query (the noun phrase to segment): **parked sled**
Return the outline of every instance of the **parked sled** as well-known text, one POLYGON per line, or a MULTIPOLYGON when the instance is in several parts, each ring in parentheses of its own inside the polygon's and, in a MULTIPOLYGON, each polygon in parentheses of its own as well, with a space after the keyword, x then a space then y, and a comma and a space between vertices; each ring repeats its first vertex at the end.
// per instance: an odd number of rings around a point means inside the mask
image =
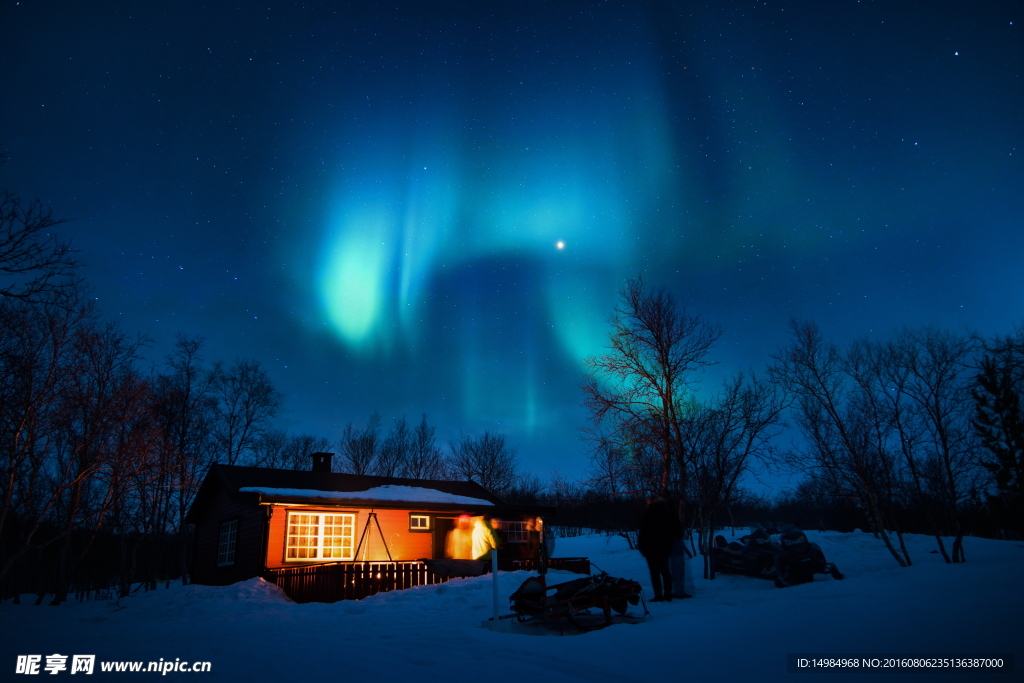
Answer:
POLYGON ((757 526, 751 534, 741 537, 739 542, 730 543, 721 535, 715 537, 715 543, 711 553, 716 572, 738 574, 771 580, 780 588, 804 583, 813 582, 815 574, 828 574, 838 581, 845 578, 834 563, 827 562, 820 546, 809 541, 803 531, 791 524, 782 529, 778 543, 772 542, 767 531, 757 526))
MULTIPOLYGON (((558 619, 560 631, 562 617, 581 630, 593 630, 613 624, 612 612, 625 616, 629 605, 637 605, 643 600, 642 587, 635 581, 610 576, 604 572, 593 576, 582 578, 547 587, 544 576, 530 577, 510 596, 511 605, 518 621, 522 622, 537 619, 558 619), (600 609, 603 614, 603 621, 595 625, 590 625, 579 618, 595 609, 600 609)), ((648 613, 644 602, 644 614, 648 613)))

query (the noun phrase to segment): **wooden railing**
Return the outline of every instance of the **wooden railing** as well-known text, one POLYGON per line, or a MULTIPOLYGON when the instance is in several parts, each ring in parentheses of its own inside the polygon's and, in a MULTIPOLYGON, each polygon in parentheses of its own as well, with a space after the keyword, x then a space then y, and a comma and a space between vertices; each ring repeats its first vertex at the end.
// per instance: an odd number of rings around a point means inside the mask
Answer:
MULTIPOLYGON (((591 572, 590 562, 588 558, 549 558, 547 562, 550 569, 571 571, 577 573, 589 575, 591 572)), ((507 563, 499 558, 499 566, 501 570, 512 571, 519 570, 536 571, 539 566, 539 560, 533 559, 510 559, 507 563)))
MULTIPOLYGON (((455 577, 441 577, 430 571, 424 563, 417 561, 396 562, 343 562, 265 570, 264 578, 280 587, 296 603, 321 602, 334 602, 342 600, 356 600, 381 592, 406 589, 414 586, 440 584, 455 577)), ((589 574, 590 564, 588 558, 554 558, 548 561, 550 568, 589 574)), ((511 560, 511 567, 499 560, 502 570, 536 570, 537 560, 511 560)))
POLYGON ((403 562, 352 562, 302 566, 267 570, 264 578, 278 585, 296 603, 316 602, 331 602, 360 599, 377 593, 408 588, 416 586, 442 583, 450 579, 434 575, 421 561, 403 562))

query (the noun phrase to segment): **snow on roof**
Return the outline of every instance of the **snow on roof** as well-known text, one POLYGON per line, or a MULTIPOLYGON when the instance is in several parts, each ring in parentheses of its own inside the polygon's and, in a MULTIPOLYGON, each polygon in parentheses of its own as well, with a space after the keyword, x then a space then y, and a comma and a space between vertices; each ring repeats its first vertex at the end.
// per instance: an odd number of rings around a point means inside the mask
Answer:
POLYGON ((383 485, 363 491, 327 491, 311 489, 277 488, 254 486, 238 488, 240 492, 253 492, 276 496, 286 496, 348 500, 400 501, 404 502, 460 504, 467 505, 494 505, 487 500, 458 495, 427 488, 397 485, 383 485))

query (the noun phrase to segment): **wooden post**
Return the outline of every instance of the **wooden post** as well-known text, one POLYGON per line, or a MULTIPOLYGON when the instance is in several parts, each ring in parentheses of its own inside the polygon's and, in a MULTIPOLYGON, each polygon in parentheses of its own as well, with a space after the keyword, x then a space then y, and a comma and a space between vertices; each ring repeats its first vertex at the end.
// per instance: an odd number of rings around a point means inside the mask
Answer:
POLYGON ((492 547, 491 552, 493 583, 493 618, 496 623, 499 619, 499 594, 498 571, 498 550, 492 547))

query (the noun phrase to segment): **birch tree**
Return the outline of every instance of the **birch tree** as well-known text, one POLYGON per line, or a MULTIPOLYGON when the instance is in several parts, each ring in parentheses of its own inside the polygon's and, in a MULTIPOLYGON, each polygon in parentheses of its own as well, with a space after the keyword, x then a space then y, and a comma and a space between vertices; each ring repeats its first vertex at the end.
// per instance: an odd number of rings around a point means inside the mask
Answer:
POLYGON ((518 473, 516 450, 507 441, 505 435, 491 433, 486 431, 478 437, 463 435, 450 444, 451 453, 450 465, 452 477, 473 481, 499 496, 503 495, 515 485, 518 473))
POLYGON ((355 428, 350 422, 346 427, 339 442, 339 449, 342 456, 344 471, 351 474, 366 475, 376 474, 377 460, 379 453, 379 436, 381 416, 375 411, 370 416, 364 429, 355 428))
POLYGON ((427 423, 427 415, 423 414, 419 423, 413 432, 409 449, 402 476, 413 478, 438 480, 446 477, 446 465, 443 453, 436 445, 435 436, 435 428, 427 423))
MULTIPOLYGON (((628 280, 619 297, 619 302, 610 318, 609 344, 605 353, 583 359, 588 374, 583 383, 584 405, 590 412, 594 432, 601 429, 631 439, 635 449, 648 448, 657 455, 659 472, 658 493, 664 497, 671 496, 673 463, 687 461, 681 430, 686 418, 689 389, 699 371, 712 363, 706 356, 721 334, 720 328, 678 306, 670 293, 663 289, 650 291, 641 278, 628 280)), ((687 472, 685 468, 680 471, 679 493, 685 492, 687 472)))
MULTIPOLYGON (((74 252, 69 242, 60 239, 52 229, 66 220, 53 218, 52 211, 38 199, 26 202, 10 191, 0 189, 0 298, 16 299, 28 303, 63 303, 74 305, 81 281, 75 276, 79 265, 73 256, 74 252)), ((7 160, 6 154, 0 151, 0 165, 7 160)))
POLYGON ((782 393, 777 387, 751 376, 739 375, 726 381, 720 394, 695 408, 682 431, 685 449, 690 455, 693 498, 705 564, 705 577, 714 579, 714 569, 710 562, 710 544, 719 510, 734 500, 738 494, 740 478, 756 464, 773 465, 775 450, 771 441, 778 433, 785 402, 782 393))
POLYGON ((850 381, 850 372, 856 375, 859 371, 837 347, 826 342, 814 324, 793 321, 791 343, 776 354, 769 370, 771 378, 795 397, 795 422, 802 432, 807 445, 798 455, 795 464, 811 471, 835 489, 854 494, 862 506, 873 533, 879 537, 900 566, 907 566, 909 558, 904 550, 903 557, 893 545, 888 531, 893 525, 886 504, 892 473, 892 455, 886 448, 886 437, 892 423, 879 421, 878 402, 850 381))
POLYGON ((213 435, 216 443, 219 458, 229 465, 239 464, 245 453, 252 451, 260 435, 268 426, 281 404, 282 396, 274 387, 266 372, 260 366, 259 362, 251 359, 240 359, 227 369, 216 365, 211 374, 210 391, 214 407, 213 435))

